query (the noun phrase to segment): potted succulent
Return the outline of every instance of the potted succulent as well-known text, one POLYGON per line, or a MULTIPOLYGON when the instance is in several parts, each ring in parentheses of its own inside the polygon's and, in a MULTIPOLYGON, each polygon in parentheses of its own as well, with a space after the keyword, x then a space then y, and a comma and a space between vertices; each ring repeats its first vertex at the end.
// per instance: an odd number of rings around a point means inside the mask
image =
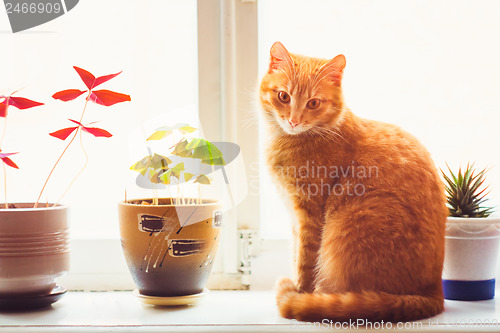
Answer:
POLYGON ((217 248, 222 207, 220 201, 212 199, 203 199, 201 191, 203 186, 212 184, 208 174, 213 167, 225 165, 222 152, 212 143, 203 138, 191 137, 196 129, 185 124, 177 124, 170 127, 159 128, 149 137, 147 141, 169 139, 169 157, 152 152, 130 167, 133 171, 138 172, 137 183, 143 185, 148 184, 153 192, 153 197, 127 200, 119 203, 119 217, 122 247, 129 269, 137 287, 136 292, 143 302, 156 305, 175 305, 193 303, 203 294, 205 284, 210 273, 217 248), (158 187, 164 187, 170 194, 167 198, 158 198, 158 187))
POLYGON ((489 217, 493 211, 493 207, 484 207, 487 187, 483 186, 485 178, 486 169, 477 172, 472 165, 468 165, 464 172, 460 168, 456 176, 448 166, 449 175, 442 171, 446 186, 449 215, 446 225, 445 246, 445 256, 443 272, 443 287, 445 299, 473 301, 490 299, 494 298, 496 267, 498 252, 500 232, 500 218, 489 217))
POLYGON ((40 200, 56 168, 66 152, 80 133, 80 144, 83 149, 82 133, 87 133, 97 137, 112 137, 110 133, 100 128, 90 127, 82 124, 89 101, 106 106, 130 100, 130 96, 107 90, 95 90, 97 86, 115 77, 120 73, 96 77, 82 68, 74 67, 86 86, 88 90, 70 89, 57 92, 52 97, 57 100, 70 101, 86 93, 84 107, 78 121, 69 119, 75 126, 49 133, 53 137, 64 140, 72 136, 50 171, 35 202, 9 203, 7 199, 7 168, 20 169, 12 159, 16 153, 6 153, 2 151, 7 125, 8 108, 27 109, 44 104, 24 98, 11 95, 7 96, 0 96, 0 116, 4 123, 0 141, 0 157, 4 179, 3 186, 4 202, 0 204, 0 308, 12 309, 45 306, 59 299, 64 294, 65 289, 56 285, 56 279, 69 270, 69 233, 67 219, 67 208, 59 203, 76 179, 84 170, 87 162, 70 183, 67 189, 57 201, 40 203, 40 200))

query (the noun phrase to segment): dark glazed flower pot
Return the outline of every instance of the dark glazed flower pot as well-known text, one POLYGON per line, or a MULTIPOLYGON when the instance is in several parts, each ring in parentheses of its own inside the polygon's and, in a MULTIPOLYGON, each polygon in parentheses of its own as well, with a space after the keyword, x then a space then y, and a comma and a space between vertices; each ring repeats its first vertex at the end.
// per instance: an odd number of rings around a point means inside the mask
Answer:
POLYGON ((143 295, 154 296, 182 296, 196 294, 202 292, 211 271, 218 243, 219 228, 221 222, 220 203, 214 200, 203 200, 203 204, 195 205, 172 205, 171 199, 159 199, 159 205, 140 205, 141 201, 151 203, 152 199, 134 200, 119 203, 119 217, 122 247, 128 266, 139 292, 143 295))
POLYGON ((33 203, 16 203, 14 208, 0 209, 0 297, 48 295, 56 285, 56 279, 66 273, 69 268, 69 234, 67 222, 67 208, 63 206, 33 208, 33 203))

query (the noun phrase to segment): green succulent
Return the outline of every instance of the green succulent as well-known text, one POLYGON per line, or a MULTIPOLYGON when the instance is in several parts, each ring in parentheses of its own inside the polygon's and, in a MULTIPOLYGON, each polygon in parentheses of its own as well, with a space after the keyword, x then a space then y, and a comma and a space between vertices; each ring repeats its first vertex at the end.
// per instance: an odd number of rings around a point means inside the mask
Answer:
POLYGON ((488 217, 493 211, 493 207, 485 207, 481 205, 488 200, 486 197, 489 193, 485 193, 489 186, 482 187, 485 180, 486 169, 476 173, 476 171, 472 165, 467 164, 466 170, 463 174, 460 167, 457 176, 453 173, 447 164, 449 175, 448 177, 442 169, 441 172, 446 182, 447 202, 447 206, 449 210, 449 215, 453 217, 467 217, 472 218, 476 217, 483 218, 488 217))

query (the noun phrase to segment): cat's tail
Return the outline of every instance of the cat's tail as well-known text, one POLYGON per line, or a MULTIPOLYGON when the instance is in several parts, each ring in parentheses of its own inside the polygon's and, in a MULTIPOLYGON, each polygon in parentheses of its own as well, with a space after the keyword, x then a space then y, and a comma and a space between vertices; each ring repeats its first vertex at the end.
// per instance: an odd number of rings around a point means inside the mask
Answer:
POLYGON ((283 279, 278 286, 277 302, 280 313, 284 317, 301 321, 320 322, 327 320, 339 322, 362 320, 373 322, 403 322, 427 318, 441 313, 444 309, 444 301, 442 296, 429 297, 417 295, 397 295, 381 292, 366 291, 362 292, 350 292, 339 294, 299 293, 291 280, 283 279))

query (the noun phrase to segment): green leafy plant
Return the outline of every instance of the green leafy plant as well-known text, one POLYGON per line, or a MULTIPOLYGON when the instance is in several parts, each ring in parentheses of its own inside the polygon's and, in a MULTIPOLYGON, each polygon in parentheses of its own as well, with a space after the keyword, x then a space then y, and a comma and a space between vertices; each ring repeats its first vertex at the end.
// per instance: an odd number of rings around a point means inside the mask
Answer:
MULTIPOLYGON (((169 153, 179 158, 182 161, 174 163, 171 158, 155 153, 146 156, 131 166, 131 170, 138 172, 147 178, 153 184, 176 185, 179 196, 173 199, 175 204, 197 204, 201 203, 201 187, 198 188, 198 198, 189 198, 183 195, 180 185, 182 183, 204 185, 210 185, 211 181, 209 177, 202 173, 195 171, 200 168, 190 168, 185 165, 191 165, 190 161, 196 161, 199 163, 212 166, 225 164, 222 152, 218 149, 216 145, 203 138, 193 138, 188 136, 197 131, 197 129, 186 124, 176 124, 172 126, 159 127, 146 141, 154 141, 168 139, 176 143, 169 147, 169 153)), ((158 205, 158 197, 155 186, 155 196, 152 204, 158 205)))
POLYGON ((472 165, 468 164, 463 174, 461 166, 456 176, 448 165, 449 177, 442 169, 441 171, 446 183, 447 201, 447 205, 449 209, 449 215, 453 217, 465 217, 472 218, 476 217, 483 218, 488 217, 493 211, 493 207, 485 207, 482 205, 487 199, 489 192, 485 193, 489 186, 483 187, 485 179, 486 169, 477 172, 472 165))

